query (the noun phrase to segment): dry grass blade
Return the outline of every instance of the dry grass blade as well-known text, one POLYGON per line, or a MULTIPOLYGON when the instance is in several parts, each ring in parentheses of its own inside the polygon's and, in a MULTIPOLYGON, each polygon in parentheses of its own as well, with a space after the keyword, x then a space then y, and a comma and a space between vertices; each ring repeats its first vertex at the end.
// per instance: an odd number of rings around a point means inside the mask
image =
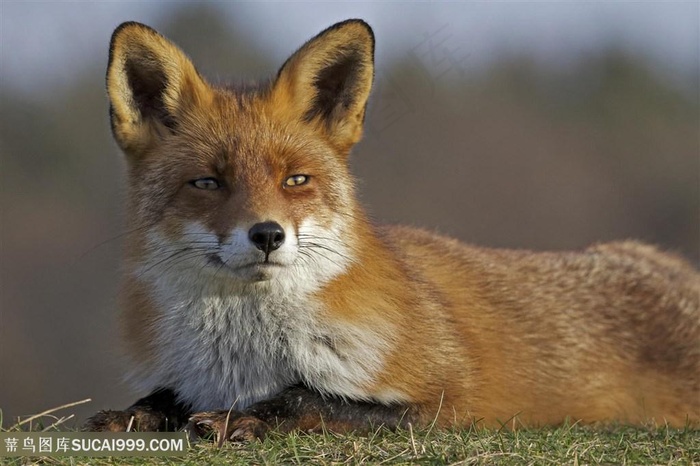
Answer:
POLYGON ((83 400, 70 403, 59 406, 31 416, 30 417, 15 424, 11 429, 16 429, 20 427, 25 424, 29 423, 36 419, 43 417, 60 410, 65 409, 82 404, 87 403, 92 401, 91 397, 83 400))
POLYGON ((129 422, 126 429, 126 432, 131 432, 133 427, 134 419, 135 421, 135 416, 132 415, 129 420, 129 422))
POLYGON ((64 417, 58 418, 57 421, 42 430, 42 432, 46 432, 56 428, 60 425, 69 420, 75 417, 75 416, 76 415, 72 414, 71 415, 64 417))
POLYGON ((418 454, 415 441, 412 424, 408 422, 408 427, 409 431, 411 444, 414 455, 417 459, 418 455, 418 454))

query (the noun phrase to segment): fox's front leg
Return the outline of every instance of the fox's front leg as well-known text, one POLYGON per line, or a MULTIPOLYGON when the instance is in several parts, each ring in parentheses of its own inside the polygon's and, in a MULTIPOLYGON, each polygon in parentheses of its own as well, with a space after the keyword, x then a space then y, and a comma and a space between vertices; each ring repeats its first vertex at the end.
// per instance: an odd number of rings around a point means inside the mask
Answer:
POLYGON ((83 429, 89 431, 122 432, 131 426, 131 430, 144 432, 159 431, 174 431, 183 427, 187 421, 191 413, 187 406, 177 400, 175 392, 169 389, 158 389, 149 395, 140 399, 127 409, 122 411, 107 410, 98 412, 87 420, 83 429))
POLYGON ((191 417, 187 429, 192 436, 200 437, 213 432, 220 444, 227 440, 236 441, 262 439, 271 428, 277 428, 284 433, 299 430, 312 432, 324 429, 337 433, 350 432, 366 432, 373 428, 384 426, 390 428, 406 426, 417 417, 415 409, 400 404, 392 405, 344 400, 339 398, 325 397, 303 386, 298 386, 287 389, 271 399, 259 402, 242 411, 217 411, 197 413, 191 417))

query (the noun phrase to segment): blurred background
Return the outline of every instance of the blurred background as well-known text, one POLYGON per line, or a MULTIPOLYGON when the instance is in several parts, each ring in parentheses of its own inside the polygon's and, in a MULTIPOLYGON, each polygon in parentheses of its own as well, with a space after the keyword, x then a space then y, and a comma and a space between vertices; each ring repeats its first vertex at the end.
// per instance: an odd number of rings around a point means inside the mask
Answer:
POLYGON ((699 3, 652 2, 392 3, 79 2, 49 1, 17 2, 4 0, 0 5, 0 407, 6 428, 23 416, 89 397, 94 401, 61 414, 75 413, 78 421, 99 409, 125 407, 141 395, 123 384, 116 321, 116 302, 123 217, 124 162, 110 136, 104 80, 110 32, 124 20, 137 20, 151 25, 179 44, 210 80, 267 78, 304 41, 338 20, 361 16, 374 27, 377 42, 375 83, 364 140, 354 151, 352 161, 365 205, 377 221, 420 226, 481 245, 542 250, 581 248, 594 242, 636 237, 679 253, 697 265, 700 260, 699 3))

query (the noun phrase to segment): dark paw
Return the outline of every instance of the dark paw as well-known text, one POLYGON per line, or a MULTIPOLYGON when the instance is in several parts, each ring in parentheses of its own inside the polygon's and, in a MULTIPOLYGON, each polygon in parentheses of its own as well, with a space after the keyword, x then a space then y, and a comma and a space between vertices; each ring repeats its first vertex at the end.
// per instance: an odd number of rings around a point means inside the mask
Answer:
POLYGON ((91 417, 87 419, 82 428, 83 431, 102 432, 122 432, 127 430, 130 420, 132 416, 125 411, 115 411, 107 410, 105 411, 100 411, 91 417))
POLYGON ((134 409, 123 411, 116 411, 108 410, 99 412, 88 419, 83 426, 83 431, 104 432, 123 432, 128 431, 151 432, 167 430, 167 426, 166 417, 161 413, 154 412, 149 410, 134 409))
POLYGON ((218 445, 222 445, 226 440, 240 442, 258 440, 263 440, 267 432, 270 428, 268 424, 261 420, 255 417, 246 415, 237 411, 215 411, 213 412, 201 412, 191 416, 186 429, 192 439, 206 438, 212 436, 218 445))

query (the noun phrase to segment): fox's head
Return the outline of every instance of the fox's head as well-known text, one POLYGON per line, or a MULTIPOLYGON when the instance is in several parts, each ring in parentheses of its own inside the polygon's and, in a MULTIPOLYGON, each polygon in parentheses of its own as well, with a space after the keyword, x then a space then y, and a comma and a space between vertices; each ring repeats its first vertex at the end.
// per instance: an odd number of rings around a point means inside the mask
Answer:
POLYGON ((267 83, 243 89, 210 85, 198 72, 182 50, 149 27, 134 22, 122 24, 112 35, 107 79, 113 135, 127 157, 130 200, 129 219, 133 234, 129 259, 145 275, 151 270, 158 274, 165 268, 180 273, 186 270, 239 283, 266 283, 286 276, 315 283, 337 274, 352 261, 352 242, 347 235, 357 209, 346 157, 361 136, 366 104, 373 78, 373 35, 369 26, 361 20, 351 20, 333 25, 306 43, 285 62, 274 79, 267 83))

